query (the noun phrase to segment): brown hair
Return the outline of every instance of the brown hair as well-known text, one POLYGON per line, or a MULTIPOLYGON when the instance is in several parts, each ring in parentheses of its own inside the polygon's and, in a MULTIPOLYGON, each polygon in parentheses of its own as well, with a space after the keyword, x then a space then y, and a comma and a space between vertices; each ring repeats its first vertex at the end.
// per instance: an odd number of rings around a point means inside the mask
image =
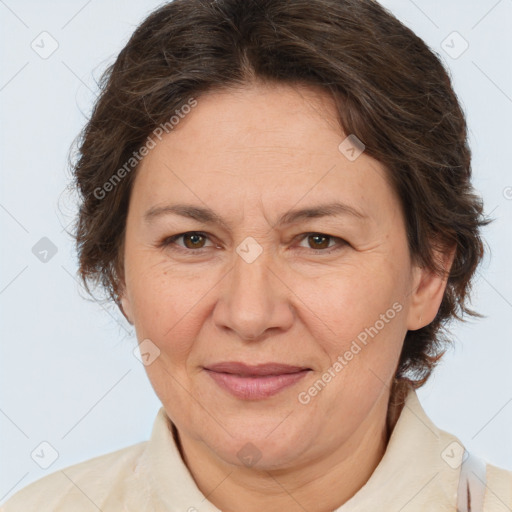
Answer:
POLYGON ((398 381, 411 382, 417 387, 426 381, 449 341, 444 328, 450 319, 481 315, 468 308, 471 281, 484 252, 479 228, 490 222, 483 217, 483 205, 470 184, 471 172, 466 122, 448 75, 437 56, 417 36, 374 0, 175 0, 157 9, 138 27, 112 66, 107 69, 100 82, 101 94, 82 133, 74 173, 80 197, 80 208, 75 233, 80 265, 79 272, 88 291, 90 284, 101 285, 120 307, 119 291, 123 278, 123 240, 131 188, 136 170, 136 155, 156 127, 169 122, 169 117, 205 92, 244 86, 256 80, 268 83, 301 84, 320 87, 333 96, 338 105, 340 126, 346 134, 355 134, 366 146, 366 153, 384 164, 403 207, 410 251, 416 263, 441 273, 434 249, 457 246, 443 301, 433 322, 419 330, 407 332, 396 376, 398 381))

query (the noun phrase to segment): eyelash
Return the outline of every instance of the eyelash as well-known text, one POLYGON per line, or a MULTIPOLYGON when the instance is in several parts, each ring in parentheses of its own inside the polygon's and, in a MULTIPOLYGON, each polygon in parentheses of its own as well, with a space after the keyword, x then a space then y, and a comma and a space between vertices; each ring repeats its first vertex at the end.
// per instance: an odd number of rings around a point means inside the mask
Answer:
MULTIPOLYGON (((190 249, 176 245, 176 241, 186 235, 198 235, 205 238, 210 239, 209 235, 207 233, 198 231, 190 231, 178 234, 166 238, 159 243, 157 247, 164 248, 168 248, 173 245, 176 246, 172 249, 189 253, 195 253, 202 254, 207 247, 196 249, 190 249)), ((332 240, 337 241, 337 245, 324 249, 314 249, 310 248, 310 250, 317 254, 330 254, 335 251, 339 250, 343 247, 348 245, 348 242, 338 237, 318 232, 309 232, 298 235, 300 238, 299 243, 311 236, 319 236, 328 238, 332 240)), ((300 249, 306 249, 308 248, 302 247, 300 249)))

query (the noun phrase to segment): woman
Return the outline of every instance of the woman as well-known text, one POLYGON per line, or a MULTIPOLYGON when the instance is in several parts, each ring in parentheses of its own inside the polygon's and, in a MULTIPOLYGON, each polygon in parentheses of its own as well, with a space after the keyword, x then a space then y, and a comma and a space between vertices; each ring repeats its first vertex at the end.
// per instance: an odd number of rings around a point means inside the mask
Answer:
POLYGON ((443 66, 423 42, 375 2, 368 0, 252 0, 175 0, 153 13, 136 31, 104 78, 103 92, 84 131, 74 176, 82 198, 76 232, 81 274, 85 284, 101 283, 136 329, 141 359, 162 405, 149 441, 62 470, 25 488, 9 501, 4 510, 264 511, 463 510, 505 511, 512 508, 512 472, 485 464, 467 452, 456 437, 435 427, 420 406, 415 390, 427 381, 447 342, 442 329, 450 319, 476 314, 467 307, 471 282, 484 251, 479 230, 485 223, 482 204, 473 191, 465 119, 443 66))

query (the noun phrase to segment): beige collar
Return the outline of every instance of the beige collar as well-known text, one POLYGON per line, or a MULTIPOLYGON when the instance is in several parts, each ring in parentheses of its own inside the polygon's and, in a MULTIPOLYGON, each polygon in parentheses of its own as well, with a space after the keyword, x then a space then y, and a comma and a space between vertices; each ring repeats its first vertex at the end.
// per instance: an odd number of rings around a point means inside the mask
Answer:
MULTIPOLYGON (((368 481, 350 500, 334 512, 365 512, 376 509, 384 511, 403 512, 454 512, 457 488, 463 449, 457 438, 437 428, 428 418, 421 405, 415 391, 411 389, 406 399, 403 409, 391 435, 385 454, 368 481)), ((150 440, 147 445, 143 458, 149 473, 148 491, 155 509, 175 512, 220 512, 217 508, 207 500, 198 488, 183 461, 169 427, 167 416, 162 406, 157 415, 150 440)))

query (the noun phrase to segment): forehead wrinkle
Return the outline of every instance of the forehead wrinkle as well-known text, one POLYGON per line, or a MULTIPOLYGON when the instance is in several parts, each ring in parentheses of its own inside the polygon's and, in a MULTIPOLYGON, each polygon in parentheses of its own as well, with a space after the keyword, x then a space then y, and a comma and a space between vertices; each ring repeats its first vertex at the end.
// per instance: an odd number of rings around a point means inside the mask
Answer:
MULTIPOLYGON (((293 224, 302 220, 326 217, 345 216, 351 217, 360 220, 367 220, 368 216, 349 205, 337 202, 324 204, 298 209, 290 210, 281 215, 276 223, 272 225, 269 220, 263 208, 262 209, 264 218, 272 227, 293 224)), ((151 223, 155 218, 172 214, 195 220, 201 223, 210 224, 216 224, 221 226, 228 230, 231 230, 230 222, 226 220, 220 215, 210 208, 185 204, 170 204, 151 207, 144 215, 144 219, 147 223, 151 223)), ((245 210, 242 210, 241 215, 242 220, 245 215, 245 210)))

